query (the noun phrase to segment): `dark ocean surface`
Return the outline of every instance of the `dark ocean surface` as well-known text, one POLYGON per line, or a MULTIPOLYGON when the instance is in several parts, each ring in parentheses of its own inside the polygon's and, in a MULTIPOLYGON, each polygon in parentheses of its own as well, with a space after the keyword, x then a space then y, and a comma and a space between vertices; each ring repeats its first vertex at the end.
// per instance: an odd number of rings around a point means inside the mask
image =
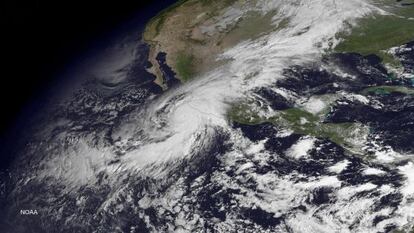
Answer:
MULTIPOLYGON (((73 35, 72 41, 66 43, 62 42, 50 43, 50 48, 44 43, 32 43, 33 51, 27 50, 28 53, 36 52, 41 53, 43 45, 44 54, 38 54, 38 61, 22 61, 21 65, 30 64, 23 69, 29 69, 29 71, 15 73, 16 78, 21 81, 10 81, 12 86, 8 89, 13 92, 13 85, 22 82, 22 93, 20 99, 16 99, 12 94, 9 99, 1 99, 8 102, 6 111, 2 113, 2 120, 0 130, 0 171, 6 169, 13 160, 15 152, 26 142, 22 139, 26 136, 34 122, 39 121, 46 114, 38 114, 48 110, 51 104, 55 103, 57 99, 76 90, 77 84, 85 82, 89 78, 93 82, 94 78, 88 77, 90 67, 95 65, 121 50, 120 54, 114 56, 122 56, 129 53, 139 53, 139 56, 133 55, 130 62, 128 70, 127 78, 129 82, 145 83, 152 92, 160 91, 158 86, 150 84, 155 77, 144 69, 149 65, 147 60, 148 54, 148 46, 141 41, 141 35, 146 23, 160 11, 177 1, 175 0, 160 0, 158 1, 136 1, 139 3, 128 3, 123 6, 113 5, 114 15, 103 16, 104 12, 110 12, 111 6, 106 6, 96 5, 96 10, 101 12, 90 12, 90 16, 86 11, 94 6, 72 3, 66 11, 73 11, 73 15, 67 12, 62 12, 62 16, 56 16, 56 12, 49 14, 56 17, 56 23, 64 22, 63 26, 70 32, 71 28, 83 24, 78 20, 85 19, 85 26, 80 26, 79 30, 72 29, 73 32, 80 35, 73 35), (50 58, 55 61, 40 61, 45 55, 54 55, 50 58), (31 68, 33 75, 30 80, 27 76, 31 68), (72 20, 64 18, 70 15, 76 17, 72 20), (24 87, 27 78, 29 87, 24 87), (106 23, 109 25, 103 25, 99 23, 106 23)), ((118 84, 108 83, 96 77, 100 84, 91 84, 104 86, 103 90, 110 90, 110 86, 118 84)), ((29 15, 49 10, 33 5, 29 15)), ((49 6, 50 10, 64 10, 64 1, 62 5, 56 4, 49 6)), ((18 26, 26 22, 23 18, 16 22, 11 22, 8 26, 18 26)), ((57 36, 65 36, 64 29, 56 29, 57 36)), ((39 33, 46 28, 60 25, 47 25, 39 28, 39 33)), ((10 10, 19 10, 19 6, 12 6, 10 10)), ((34 54, 29 54, 26 58, 31 58, 34 54)), ((106 67, 105 60, 101 66, 106 67)), ((9 68, 14 68, 12 63, 9 68)), ((43 1, 38 4, 45 4, 43 1)))

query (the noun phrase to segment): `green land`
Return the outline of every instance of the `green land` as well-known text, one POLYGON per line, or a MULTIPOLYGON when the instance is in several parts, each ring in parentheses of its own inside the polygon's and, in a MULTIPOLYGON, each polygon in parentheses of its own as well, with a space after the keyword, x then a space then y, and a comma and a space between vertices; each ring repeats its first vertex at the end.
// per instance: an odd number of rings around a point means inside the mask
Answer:
POLYGON ((370 94, 381 95, 385 95, 393 93, 399 93, 411 95, 414 95, 414 89, 403 86, 376 86, 374 87, 370 87, 362 91, 362 94, 370 94))
POLYGON ((181 51, 177 56, 175 67, 178 75, 181 79, 181 80, 185 82, 189 80, 193 77, 194 73, 194 56, 191 54, 186 53, 185 51, 181 51))
POLYGON ((244 124, 254 125, 266 122, 292 130, 296 133, 300 134, 313 136, 319 138, 326 138, 345 148, 354 152, 359 153, 360 149, 354 139, 368 134, 369 129, 358 123, 322 123, 323 119, 327 112, 327 110, 321 112, 317 114, 313 114, 300 108, 292 108, 281 111, 270 117, 264 117, 260 116, 254 111, 252 107, 247 104, 235 104, 228 113, 228 118, 232 121, 244 124))
POLYGON ((338 52, 356 52, 362 54, 362 55, 375 54, 382 58, 384 63, 396 67, 400 66, 399 62, 390 54, 386 52, 388 49, 408 42, 414 40, 414 5, 401 6, 395 1, 388 1, 390 0, 381 1, 377 1, 378 6, 391 14, 387 15, 382 15, 376 14, 358 21, 357 26, 352 28, 347 32, 340 33, 336 36, 343 40, 333 49, 338 52))

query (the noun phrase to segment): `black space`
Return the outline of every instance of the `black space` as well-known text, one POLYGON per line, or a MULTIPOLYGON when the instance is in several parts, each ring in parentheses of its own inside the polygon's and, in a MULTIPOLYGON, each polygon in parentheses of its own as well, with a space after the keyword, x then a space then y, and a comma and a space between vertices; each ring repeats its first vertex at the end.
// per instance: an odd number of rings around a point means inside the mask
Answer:
MULTIPOLYGON (((13 124, 23 107, 42 92, 63 67, 84 51, 98 38, 142 10, 150 3, 157 4, 155 0, 116 1, 76 0, 4 0, 0 2, 1 32, 0 36, 1 72, 0 104, 1 108, 0 121, 0 133, 2 133, 13 124)), ((163 0, 159 1, 162 5, 163 0)))

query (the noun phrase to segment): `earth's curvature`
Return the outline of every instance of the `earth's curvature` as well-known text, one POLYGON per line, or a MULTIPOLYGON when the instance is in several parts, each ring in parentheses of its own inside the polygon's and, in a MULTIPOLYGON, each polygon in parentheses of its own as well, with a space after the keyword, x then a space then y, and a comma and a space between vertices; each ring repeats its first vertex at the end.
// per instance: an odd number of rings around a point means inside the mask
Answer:
POLYGON ((111 59, 110 53, 97 65, 88 67, 94 78, 86 80, 71 94, 50 109, 21 139, 24 143, 10 168, 1 173, 1 232, 322 232, 412 232, 414 223, 414 14, 413 1, 325 0, 180 0, 148 22, 140 40, 133 46, 118 46, 124 53, 111 59))

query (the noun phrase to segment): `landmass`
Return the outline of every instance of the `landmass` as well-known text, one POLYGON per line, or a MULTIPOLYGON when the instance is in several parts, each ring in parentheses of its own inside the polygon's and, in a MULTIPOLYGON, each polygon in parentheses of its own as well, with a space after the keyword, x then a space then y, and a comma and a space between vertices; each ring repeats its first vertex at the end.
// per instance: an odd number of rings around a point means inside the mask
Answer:
POLYGON ((391 48, 404 44, 410 41, 414 40, 414 1, 400 0, 376 0, 374 2, 383 12, 366 17, 357 22, 357 26, 353 27, 349 26, 348 30, 344 31, 336 36, 342 41, 333 49, 337 52, 355 52, 364 55, 374 54, 382 58, 383 62, 395 68, 399 68, 402 66, 392 53, 391 48))
POLYGON ((254 5, 256 1, 236 0, 181 0, 169 8, 161 12, 156 16, 147 24, 142 38, 150 45, 150 51, 149 60, 153 65, 149 71, 157 76, 156 83, 165 87, 165 82, 159 65, 156 60, 157 53, 163 52, 167 54, 166 58, 166 62, 177 75, 177 78, 184 82, 191 80, 192 78, 217 66, 224 61, 217 61, 216 57, 226 49, 233 46, 242 41, 250 39, 254 39, 264 34, 281 28, 286 25, 286 21, 273 22, 272 17, 278 12, 272 11, 264 15, 258 10, 254 11, 254 5))

